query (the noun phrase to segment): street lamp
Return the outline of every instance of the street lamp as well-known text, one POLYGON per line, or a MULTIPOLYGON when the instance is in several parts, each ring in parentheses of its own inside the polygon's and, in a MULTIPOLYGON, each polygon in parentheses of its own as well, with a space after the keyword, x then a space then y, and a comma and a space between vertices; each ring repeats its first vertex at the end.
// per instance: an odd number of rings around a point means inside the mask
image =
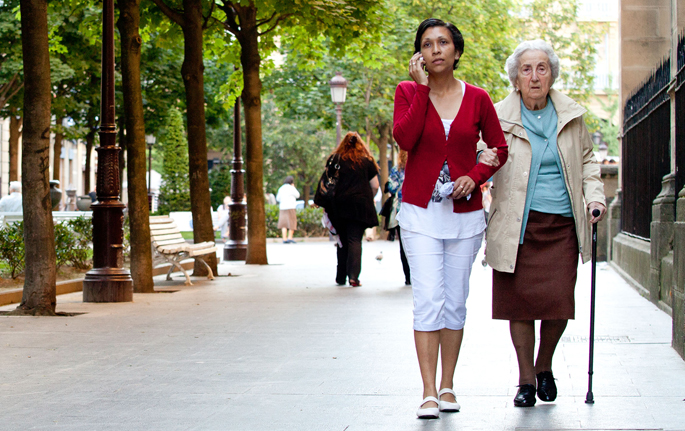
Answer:
POLYGON ((145 138, 149 154, 148 167, 148 194, 150 197, 151 189, 151 160, 152 148, 156 141, 156 139, 154 135, 146 135, 145 138))
POLYGON ((336 74, 329 83, 331 90, 331 98, 336 107, 337 121, 336 125, 337 137, 336 145, 340 143, 341 138, 342 105, 345 101, 346 97, 347 80, 343 78, 341 72, 336 72, 336 74))
POLYGON ((234 147, 231 174, 231 198, 232 202, 229 206, 229 227, 228 231, 229 237, 224 246, 224 260, 229 261, 242 261, 246 260, 247 251, 246 230, 246 223, 247 205, 243 203, 244 195, 244 175, 243 162, 241 154, 241 143, 240 98, 237 98, 234 107, 234 147))
POLYGON ((119 153, 121 149, 116 143, 115 88, 114 0, 103 0, 103 9, 101 99, 101 110, 99 131, 100 144, 96 149, 98 156, 97 183, 97 203, 92 204, 93 244, 93 268, 85 274, 83 284, 83 302, 131 302, 133 298, 133 281, 129 270, 123 267, 124 236, 123 225, 125 205, 120 201, 119 153))
POLYGON ((602 161, 606 160, 608 153, 608 145, 605 143, 607 142, 602 141, 599 145, 599 155, 601 159, 600 161, 602 161))
POLYGON ((603 140, 603 134, 598 131, 592 134, 592 140, 594 145, 598 147, 598 154, 600 158, 600 162, 606 159, 608 151, 608 146, 603 140))

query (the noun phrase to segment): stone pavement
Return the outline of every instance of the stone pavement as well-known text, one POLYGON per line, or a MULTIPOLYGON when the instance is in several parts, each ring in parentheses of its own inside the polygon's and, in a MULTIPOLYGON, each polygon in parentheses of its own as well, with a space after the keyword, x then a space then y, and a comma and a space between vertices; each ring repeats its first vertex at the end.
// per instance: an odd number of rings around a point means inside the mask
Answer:
POLYGON ((560 394, 556 402, 525 409, 512 407, 517 381, 517 366, 506 323, 490 319, 490 269, 480 266, 481 255, 474 266, 465 338, 454 385, 463 411, 442 415, 439 420, 423 421, 414 417, 421 398, 421 382, 413 344, 411 289, 404 286, 397 243, 378 241, 364 244, 362 288, 339 287, 334 284, 335 251, 331 242, 316 241, 292 245, 268 244, 269 266, 247 266, 241 263, 221 263, 219 278, 211 282, 196 277, 194 286, 184 287, 180 275, 171 284, 158 277, 157 288, 178 289, 175 293, 135 294, 133 304, 84 304, 80 293, 59 296, 58 311, 85 313, 68 318, 0 317, 0 430, 60 429, 65 430, 577 430, 652 429, 685 430, 685 362, 670 348, 671 328, 670 317, 643 298, 608 267, 599 270, 594 389, 595 405, 584 404, 587 387, 590 264, 581 267, 577 291, 577 319, 570 324, 555 357, 554 370, 560 394), (373 258, 382 250, 385 258, 379 263, 373 258))

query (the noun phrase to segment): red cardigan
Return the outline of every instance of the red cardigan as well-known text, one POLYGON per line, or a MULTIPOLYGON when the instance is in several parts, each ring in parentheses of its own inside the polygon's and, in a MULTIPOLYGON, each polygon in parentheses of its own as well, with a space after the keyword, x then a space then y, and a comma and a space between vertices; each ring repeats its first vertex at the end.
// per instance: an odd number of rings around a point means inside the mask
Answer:
POLYGON ((450 128, 449 139, 445 139, 444 128, 440 117, 429 98, 430 87, 410 81, 403 81, 397 86, 394 103, 394 122, 393 135, 400 148, 408 151, 408 158, 405 170, 405 179, 402 190, 402 202, 426 208, 429 202, 444 161, 447 160, 452 181, 467 174, 477 185, 469 200, 465 198, 454 201, 454 212, 459 213, 475 211, 482 208, 482 196, 479 186, 487 181, 499 168, 476 163, 477 144, 481 137, 490 149, 496 146, 501 168, 506 163, 508 148, 493 103, 485 90, 467 83, 461 107, 450 128))

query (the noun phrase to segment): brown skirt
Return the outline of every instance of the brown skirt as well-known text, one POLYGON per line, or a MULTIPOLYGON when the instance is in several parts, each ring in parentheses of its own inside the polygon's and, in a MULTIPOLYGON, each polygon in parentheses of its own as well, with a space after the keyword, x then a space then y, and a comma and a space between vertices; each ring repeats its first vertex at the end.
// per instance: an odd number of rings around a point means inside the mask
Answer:
POLYGON ((493 270, 493 319, 514 320, 558 320, 573 319, 575 314, 574 288, 576 283, 579 254, 575 225, 572 217, 530 211, 523 242, 518 248, 515 273, 507 273, 493 270))
POLYGON ((286 228, 290 230, 297 230, 297 224, 296 209, 290 209, 288 210, 280 210, 277 228, 279 229, 286 228))

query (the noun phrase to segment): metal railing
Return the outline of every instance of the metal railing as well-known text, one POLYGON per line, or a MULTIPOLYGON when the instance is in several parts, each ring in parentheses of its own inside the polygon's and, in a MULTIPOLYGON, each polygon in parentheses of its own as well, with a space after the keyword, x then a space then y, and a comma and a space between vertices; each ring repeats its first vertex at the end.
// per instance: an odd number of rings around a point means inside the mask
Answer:
POLYGON ((625 103, 621 162, 623 199, 621 209, 621 231, 647 239, 650 237, 650 225, 652 217, 652 202, 662 190, 662 178, 670 172, 670 146, 671 118, 669 88, 671 82, 670 65, 670 58, 666 58, 661 64, 643 83, 625 103))

